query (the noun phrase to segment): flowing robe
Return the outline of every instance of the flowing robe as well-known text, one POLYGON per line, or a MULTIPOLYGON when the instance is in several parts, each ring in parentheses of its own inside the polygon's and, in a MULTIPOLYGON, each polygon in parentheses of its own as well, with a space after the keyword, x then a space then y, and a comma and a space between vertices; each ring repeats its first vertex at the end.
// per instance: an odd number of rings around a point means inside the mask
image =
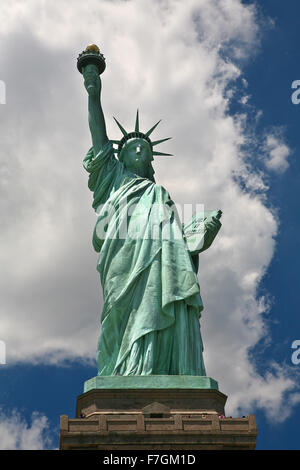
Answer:
POLYGON ((115 158, 110 140, 95 157, 91 147, 83 162, 84 167, 89 173, 88 185, 94 196, 93 207, 98 214, 93 236, 93 245, 99 256, 97 265, 102 285, 104 303, 101 318, 101 326, 97 353, 98 375, 206 375, 202 355, 203 349, 199 323, 200 313, 203 308, 195 266, 183 236, 182 227, 169 194, 164 188, 127 170, 123 164, 115 158))

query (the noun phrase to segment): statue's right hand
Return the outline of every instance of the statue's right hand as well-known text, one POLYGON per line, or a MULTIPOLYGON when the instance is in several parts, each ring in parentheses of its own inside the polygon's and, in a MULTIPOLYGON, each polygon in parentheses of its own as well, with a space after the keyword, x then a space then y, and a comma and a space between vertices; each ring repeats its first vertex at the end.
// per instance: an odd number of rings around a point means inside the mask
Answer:
POLYGON ((84 79, 84 84, 89 96, 99 96, 101 89, 101 82, 97 67, 95 64, 88 64, 87 66, 83 67, 82 72, 84 79))

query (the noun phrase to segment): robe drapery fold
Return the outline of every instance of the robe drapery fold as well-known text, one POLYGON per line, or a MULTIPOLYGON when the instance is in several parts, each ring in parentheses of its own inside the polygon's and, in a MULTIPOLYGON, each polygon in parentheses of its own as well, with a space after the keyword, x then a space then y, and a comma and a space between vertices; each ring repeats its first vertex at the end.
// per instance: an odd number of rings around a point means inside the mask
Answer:
POLYGON ((194 375, 206 375, 202 354, 203 350, 199 319, 203 308, 196 271, 182 232, 182 226, 174 209, 174 204, 166 190, 148 179, 142 178, 127 170, 124 165, 115 158, 110 140, 95 157, 91 147, 82 163, 89 174, 88 186, 94 195, 93 206, 98 215, 93 235, 93 245, 99 256, 97 265, 103 290, 103 306, 97 356, 98 375, 145 375, 154 374, 175 375, 179 374, 194 375))

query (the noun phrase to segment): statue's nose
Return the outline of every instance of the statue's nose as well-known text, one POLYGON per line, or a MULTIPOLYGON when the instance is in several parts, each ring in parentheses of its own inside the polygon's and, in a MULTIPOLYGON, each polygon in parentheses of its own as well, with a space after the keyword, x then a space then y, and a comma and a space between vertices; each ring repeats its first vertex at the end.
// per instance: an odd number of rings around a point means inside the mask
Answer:
POLYGON ((141 153, 141 147, 139 146, 137 146, 136 151, 137 154, 141 153))

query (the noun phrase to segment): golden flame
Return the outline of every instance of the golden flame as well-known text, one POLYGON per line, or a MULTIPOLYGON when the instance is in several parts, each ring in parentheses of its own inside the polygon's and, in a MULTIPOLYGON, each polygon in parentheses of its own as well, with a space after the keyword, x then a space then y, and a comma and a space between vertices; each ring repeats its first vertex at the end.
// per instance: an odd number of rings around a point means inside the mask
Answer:
POLYGON ((85 52, 94 52, 98 53, 100 52, 99 47, 95 44, 91 44, 87 46, 85 52))

